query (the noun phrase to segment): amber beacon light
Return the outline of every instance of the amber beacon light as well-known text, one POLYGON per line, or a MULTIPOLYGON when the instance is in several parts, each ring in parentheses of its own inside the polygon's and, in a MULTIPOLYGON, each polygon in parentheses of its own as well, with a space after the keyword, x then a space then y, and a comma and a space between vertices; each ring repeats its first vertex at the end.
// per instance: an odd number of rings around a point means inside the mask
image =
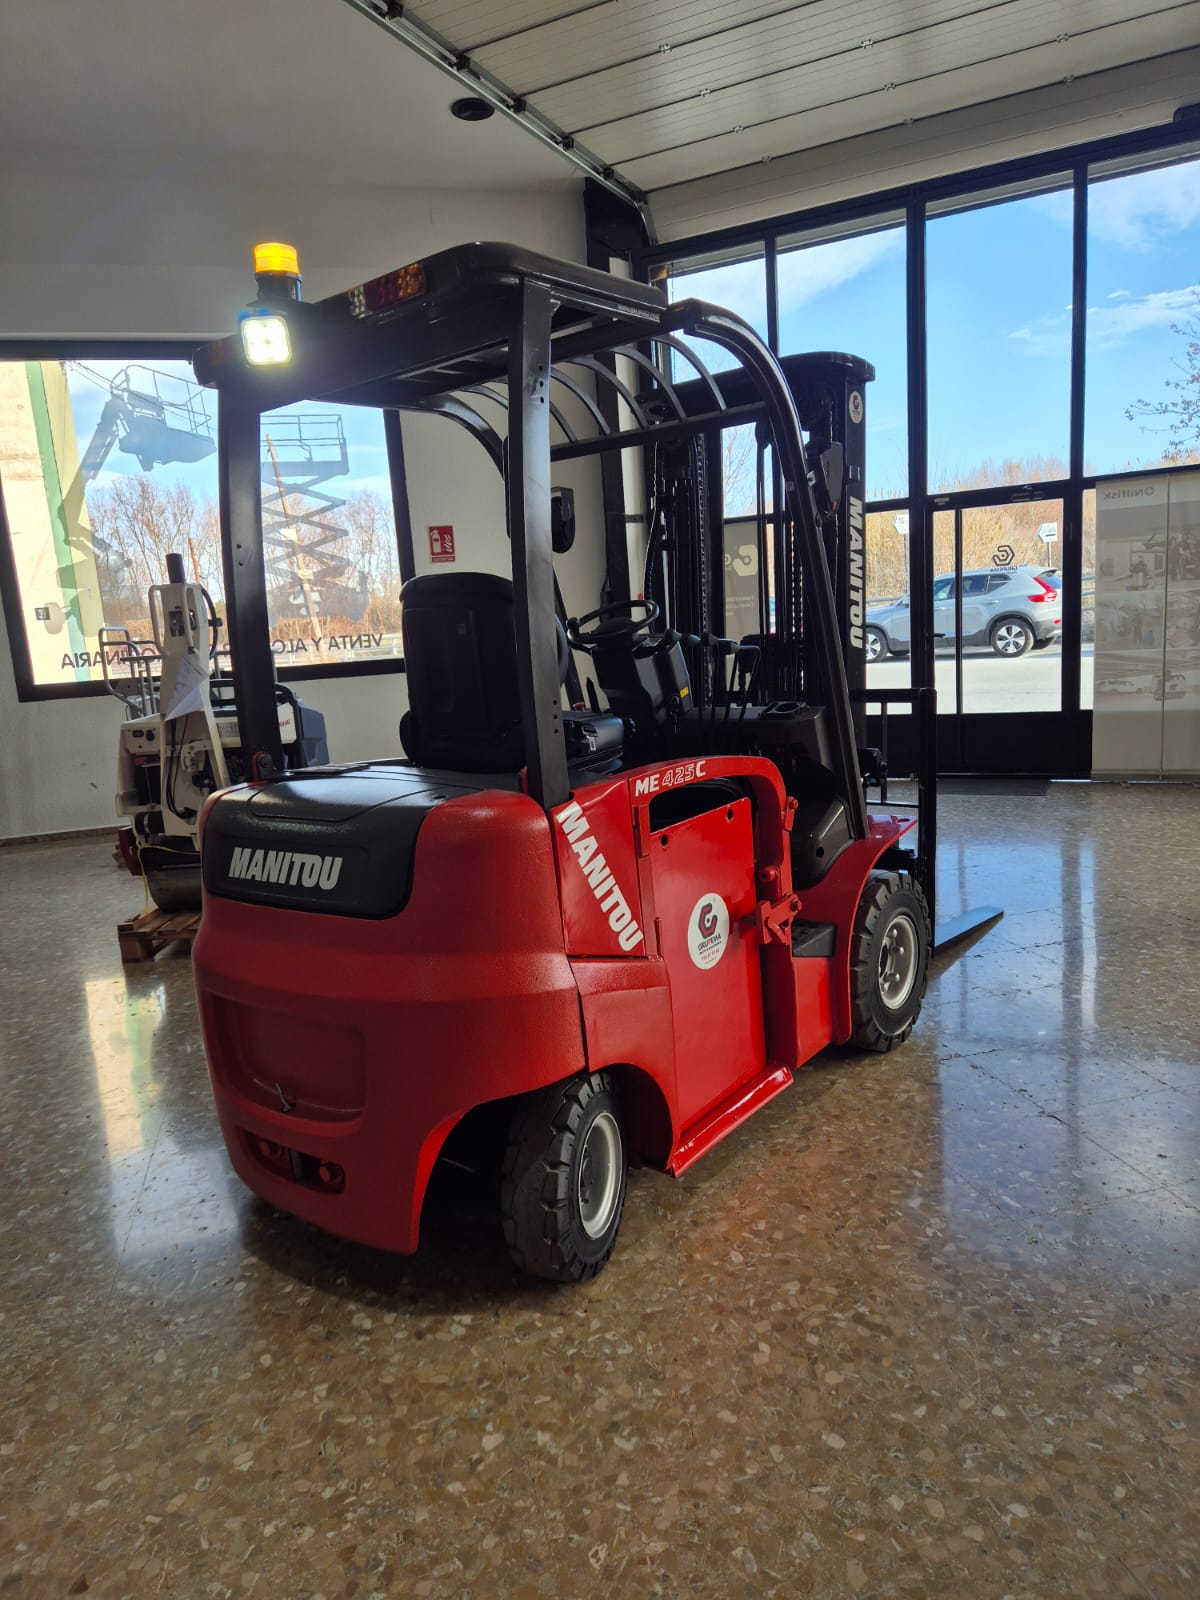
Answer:
POLYGON ((248 364, 256 366, 283 364, 290 361, 292 355, 290 331, 282 307, 284 303, 299 302, 301 280, 297 250, 294 246, 277 241, 256 244, 253 254, 255 275, 258 288, 258 301, 240 316, 239 321, 243 351, 248 364))

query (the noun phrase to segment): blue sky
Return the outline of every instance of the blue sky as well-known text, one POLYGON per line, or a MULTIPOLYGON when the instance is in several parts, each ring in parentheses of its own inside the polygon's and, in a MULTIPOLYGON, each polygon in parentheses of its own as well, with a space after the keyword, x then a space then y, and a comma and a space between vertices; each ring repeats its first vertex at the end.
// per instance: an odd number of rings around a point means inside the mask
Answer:
MULTIPOLYGON (((947 483, 990 461, 994 482, 1004 461, 1068 456, 1071 278, 1071 201, 1069 192, 1036 196, 931 219, 927 237, 931 484, 947 483)), ((1123 415, 1132 400, 1161 398, 1182 344, 1170 325, 1200 312, 1200 160, 1094 183, 1089 193, 1087 469, 1101 473, 1158 464, 1166 439, 1123 415)), ((868 487, 871 498, 902 493, 906 489, 904 262, 903 232, 897 227, 779 255, 781 349, 845 349, 874 363, 878 377, 868 390, 868 487)), ((731 306, 761 329, 766 317, 762 262, 744 262, 672 279, 672 298, 693 294, 731 306)))

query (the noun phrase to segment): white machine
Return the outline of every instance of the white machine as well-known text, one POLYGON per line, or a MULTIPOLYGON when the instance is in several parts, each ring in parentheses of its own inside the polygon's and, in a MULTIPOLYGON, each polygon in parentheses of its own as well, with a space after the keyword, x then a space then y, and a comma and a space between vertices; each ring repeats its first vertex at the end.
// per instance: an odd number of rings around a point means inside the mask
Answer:
MULTIPOLYGON (((166 911, 200 906, 199 815, 210 794, 244 778, 244 768, 231 677, 216 666, 221 620, 204 586, 186 579, 181 555, 167 556, 168 582, 150 587, 148 595, 152 640, 135 640, 127 628, 103 628, 99 640, 107 687, 126 705, 126 718, 119 732, 116 811, 130 823, 121 833, 121 851, 132 873, 144 875, 155 903, 166 911)), ((289 769, 315 765, 329 761, 322 714, 302 704, 287 686, 276 684, 280 737, 289 769)))

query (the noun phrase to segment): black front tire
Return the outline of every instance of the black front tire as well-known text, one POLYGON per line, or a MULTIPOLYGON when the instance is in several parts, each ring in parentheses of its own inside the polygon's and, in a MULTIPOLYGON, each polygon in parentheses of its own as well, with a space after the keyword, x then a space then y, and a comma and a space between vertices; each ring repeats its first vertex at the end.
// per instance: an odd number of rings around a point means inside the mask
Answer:
POLYGON ((620 1225, 626 1191, 627 1171, 625 1128, 620 1105, 607 1073, 578 1076, 523 1098, 513 1115, 503 1166, 501 1207, 505 1238, 517 1267, 534 1276, 558 1282, 577 1282, 595 1277, 611 1257, 620 1225))
POLYGON ((907 1040, 918 1017, 926 990, 932 930, 928 906, 920 885, 910 873, 873 873, 862 894, 851 938, 851 1046, 863 1050, 884 1054, 907 1040))

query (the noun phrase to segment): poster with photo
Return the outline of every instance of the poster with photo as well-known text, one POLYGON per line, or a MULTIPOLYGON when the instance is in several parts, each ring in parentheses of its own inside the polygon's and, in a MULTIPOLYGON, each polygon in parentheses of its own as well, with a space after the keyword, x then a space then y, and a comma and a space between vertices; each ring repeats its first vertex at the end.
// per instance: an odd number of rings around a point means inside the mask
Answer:
POLYGON ((1099 775, 1182 775, 1200 772, 1200 471, 1183 471, 1104 482, 1097 489, 1097 540, 1095 682, 1092 771, 1099 775))
POLYGON ((1164 633, 1164 672, 1156 691, 1162 695, 1163 719, 1162 769, 1165 775, 1200 774, 1200 472, 1182 472, 1170 474, 1165 628, 1164 633))

